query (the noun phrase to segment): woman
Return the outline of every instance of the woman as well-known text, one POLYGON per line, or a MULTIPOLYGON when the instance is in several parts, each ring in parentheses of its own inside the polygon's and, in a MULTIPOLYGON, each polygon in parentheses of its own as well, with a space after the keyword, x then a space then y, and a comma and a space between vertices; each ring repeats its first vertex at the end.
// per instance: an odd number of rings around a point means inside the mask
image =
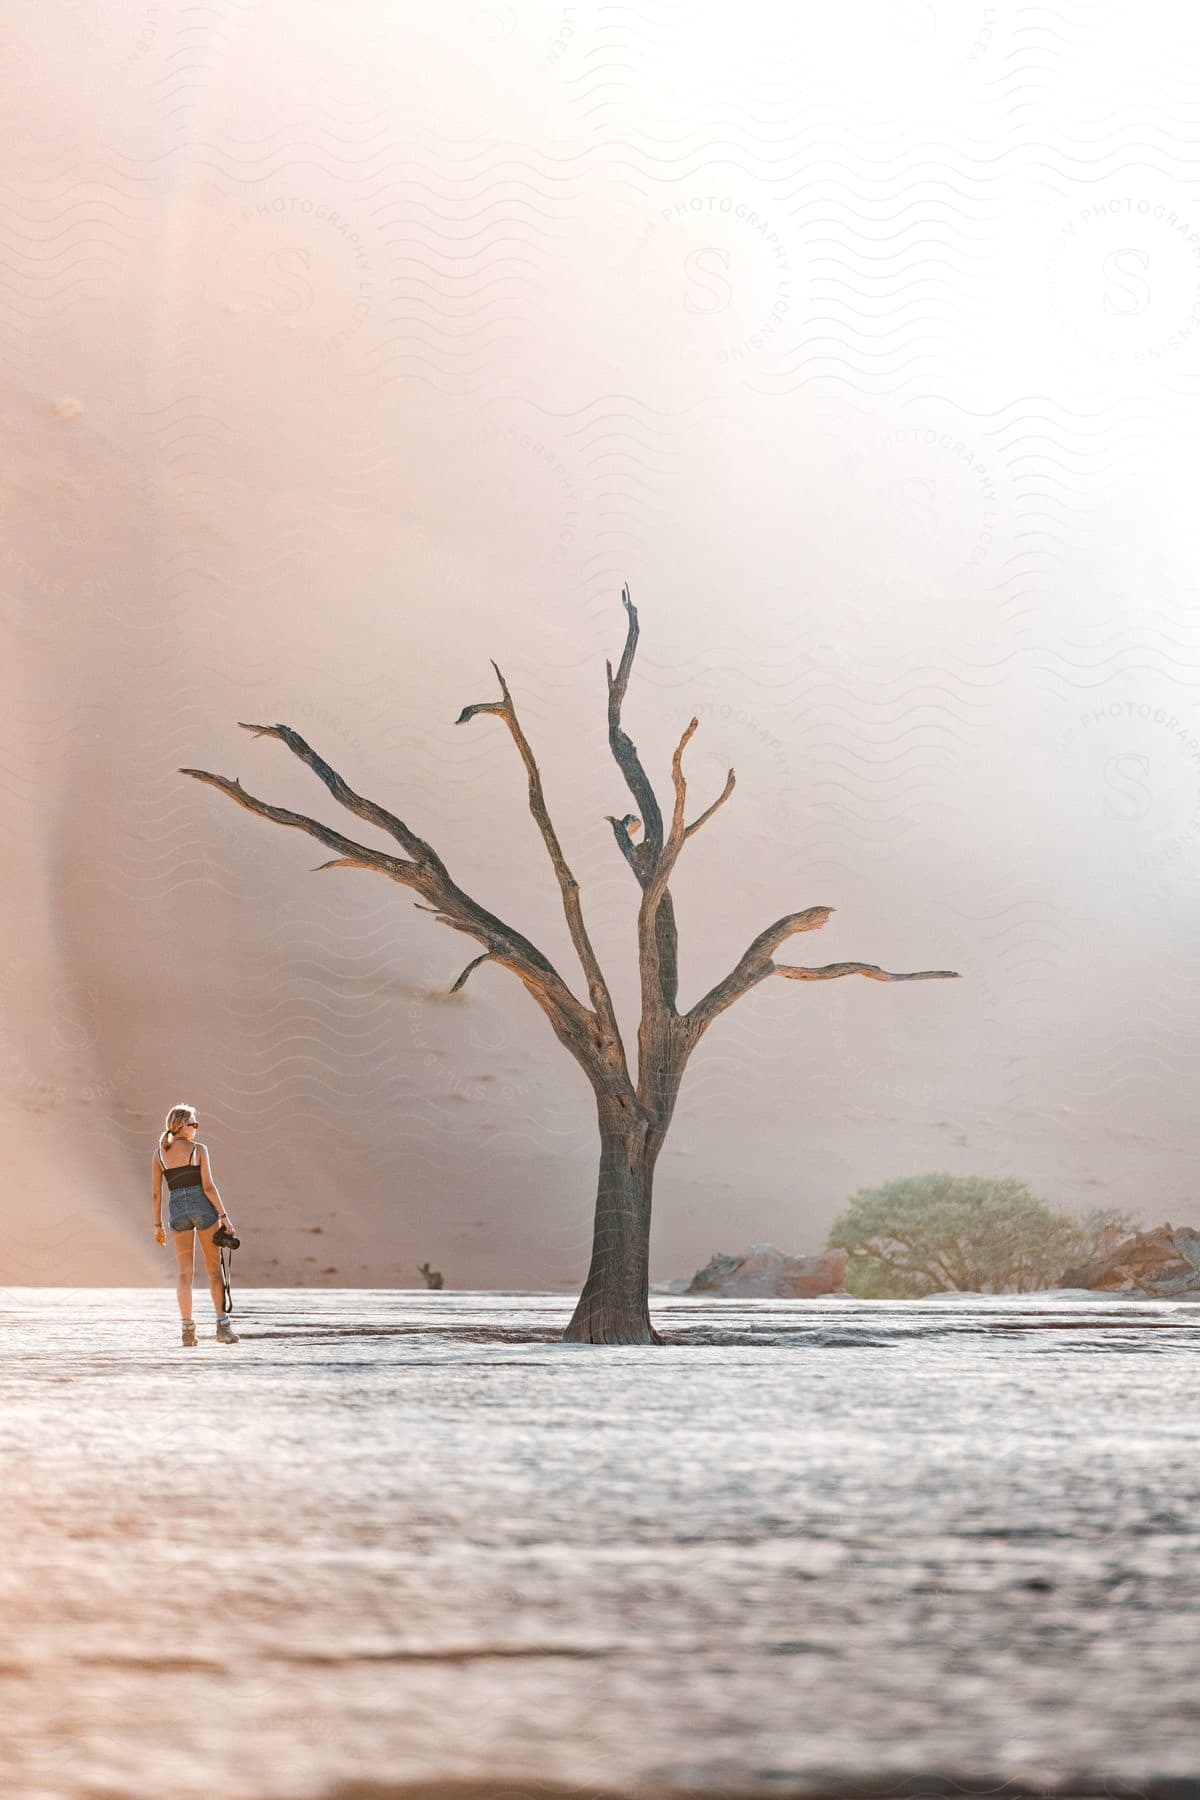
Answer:
POLYGON ((196 1141, 198 1122, 193 1107, 177 1104, 170 1111, 152 1163, 152 1183, 155 1236, 160 1246, 166 1242, 162 1216, 162 1187, 164 1174, 169 1192, 168 1218, 178 1261, 177 1294, 182 1323, 182 1344, 191 1348, 197 1344, 196 1330, 191 1314, 195 1242, 199 1238, 217 1318, 216 1337, 221 1344, 240 1341, 223 1306, 224 1292, 219 1249, 212 1236, 220 1224, 232 1228, 212 1179, 207 1149, 196 1141))

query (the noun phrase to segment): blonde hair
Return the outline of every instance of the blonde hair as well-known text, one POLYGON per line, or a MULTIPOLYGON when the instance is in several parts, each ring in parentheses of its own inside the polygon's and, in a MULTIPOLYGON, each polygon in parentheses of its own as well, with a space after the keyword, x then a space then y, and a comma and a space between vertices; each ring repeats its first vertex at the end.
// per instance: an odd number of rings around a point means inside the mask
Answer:
POLYGON ((195 1121, 195 1107, 185 1104, 177 1104, 171 1108, 166 1116, 164 1132, 160 1135, 159 1144, 160 1151, 169 1146, 177 1132, 184 1126, 195 1121))

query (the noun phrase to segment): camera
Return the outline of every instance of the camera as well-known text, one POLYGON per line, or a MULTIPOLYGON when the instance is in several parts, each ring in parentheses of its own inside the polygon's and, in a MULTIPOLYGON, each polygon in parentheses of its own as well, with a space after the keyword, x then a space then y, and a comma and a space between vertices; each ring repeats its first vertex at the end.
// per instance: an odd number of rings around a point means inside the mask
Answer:
POLYGON ((240 1247, 240 1239, 231 1228, 220 1224, 213 1235, 213 1242, 219 1247, 234 1250, 240 1247))

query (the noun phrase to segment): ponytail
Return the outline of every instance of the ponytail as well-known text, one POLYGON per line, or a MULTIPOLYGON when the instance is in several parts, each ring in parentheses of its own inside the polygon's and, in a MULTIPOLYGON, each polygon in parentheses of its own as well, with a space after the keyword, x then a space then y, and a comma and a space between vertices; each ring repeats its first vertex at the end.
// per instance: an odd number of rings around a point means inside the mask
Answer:
POLYGON ((166 1117, 165 1128, 159 1139, 159 1147, 160 1151, 170 1146, 178 1132, 183 1126, 191 1121, 195 1111, 194 1107, 186 1104, 177 1104, 170 1109, 166 1117))

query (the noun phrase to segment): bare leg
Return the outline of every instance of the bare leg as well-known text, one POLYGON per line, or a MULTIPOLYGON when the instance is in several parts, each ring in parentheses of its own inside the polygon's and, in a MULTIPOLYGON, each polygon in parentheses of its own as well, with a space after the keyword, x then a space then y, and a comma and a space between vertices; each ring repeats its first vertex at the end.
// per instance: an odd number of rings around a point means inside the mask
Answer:
POLYGON ((199 1238, 214 1308, 218 1318, 223 1314, 224 1288, 220 1264, 220 1251, 213 1241, 213 1236, 219 1225, 219 1219, 209 1228, 197 1231, 195 1235, 199 1238))
POLYGON ((178 1263, 177 1296, 181 1319, 185 1321, 192 1319, 192 1290, 194 1266, 195 1232, 189 1231, 170 1231, 169 1235, 173 1238, 178 1263))

